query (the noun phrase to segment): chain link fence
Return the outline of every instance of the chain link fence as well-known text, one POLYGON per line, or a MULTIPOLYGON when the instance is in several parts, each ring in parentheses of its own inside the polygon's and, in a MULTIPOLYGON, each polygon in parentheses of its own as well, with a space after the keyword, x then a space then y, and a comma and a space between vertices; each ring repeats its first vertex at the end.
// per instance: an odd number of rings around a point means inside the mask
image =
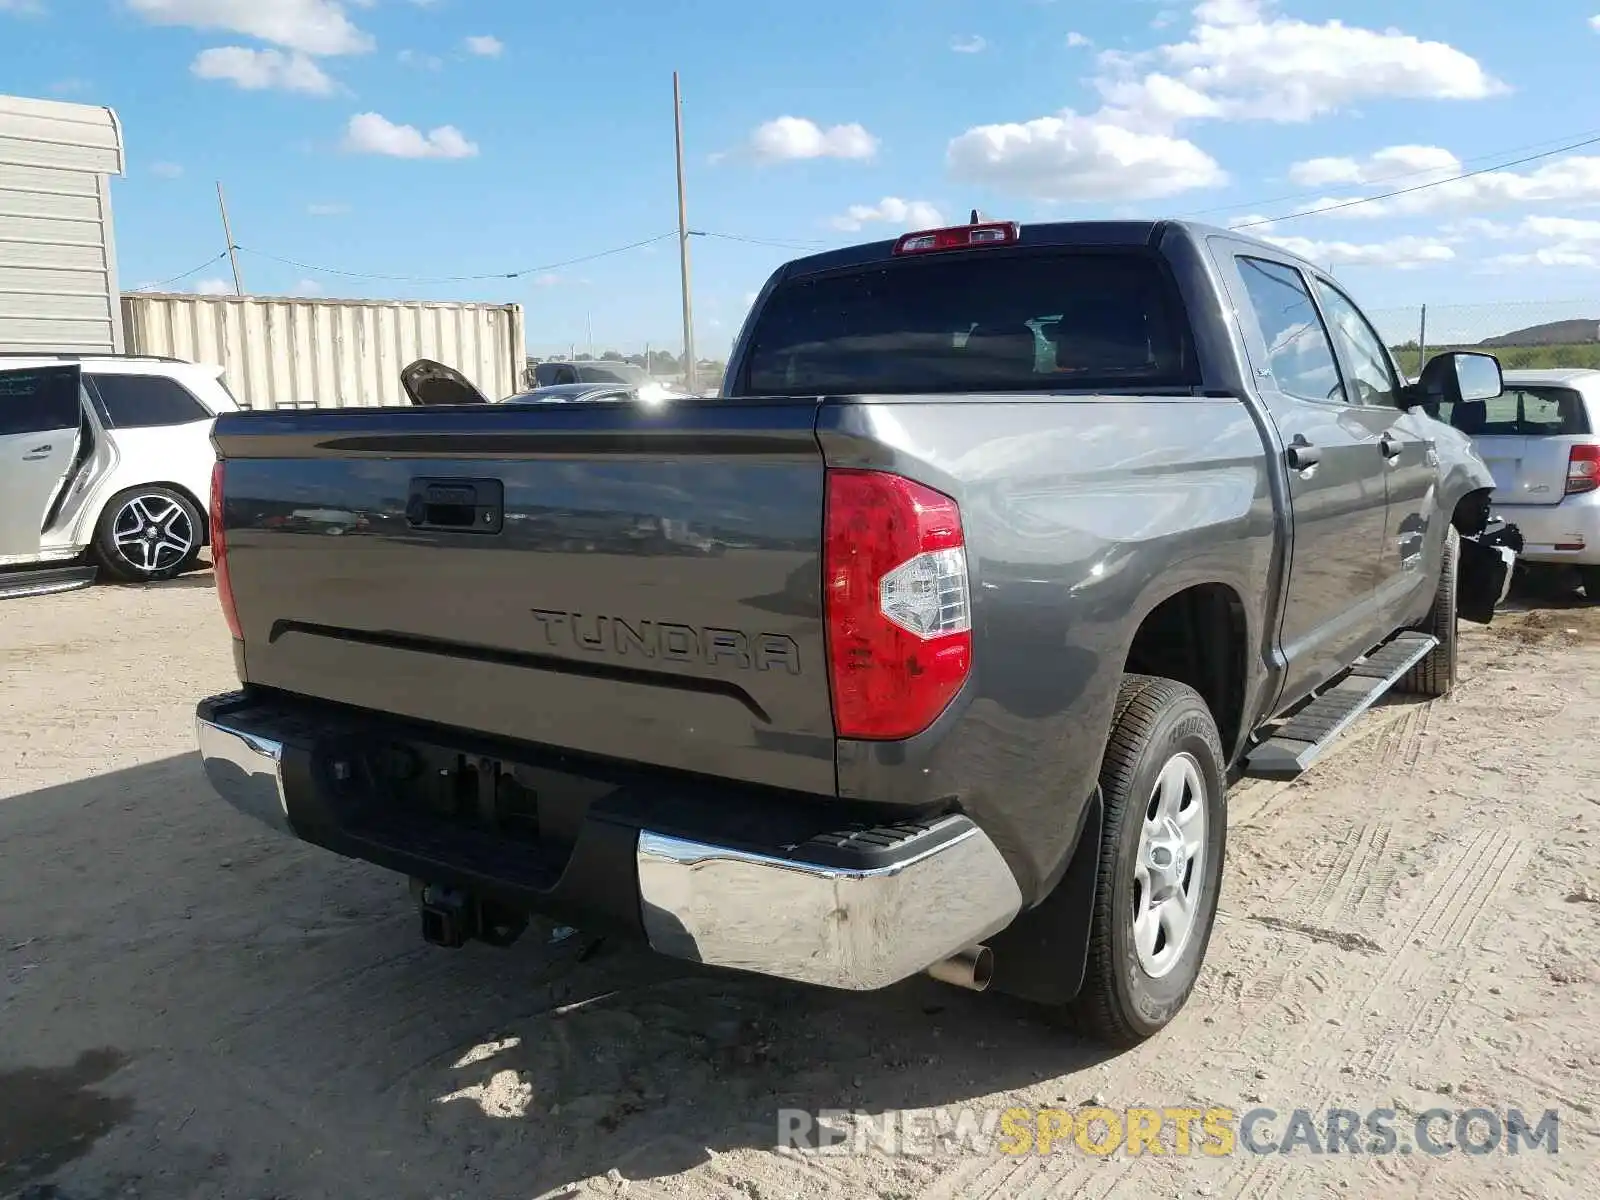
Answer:
POLYGON ((1481 349, 1494 353, 1507 369, 1561 368, 1600 368, 1600 299, 1484 302, 1473 304, 1432 304, 1369 310, 1369 315, 1395 353, 1406 374, 1414 376, 1428 356, 1451 349, 1481 349))

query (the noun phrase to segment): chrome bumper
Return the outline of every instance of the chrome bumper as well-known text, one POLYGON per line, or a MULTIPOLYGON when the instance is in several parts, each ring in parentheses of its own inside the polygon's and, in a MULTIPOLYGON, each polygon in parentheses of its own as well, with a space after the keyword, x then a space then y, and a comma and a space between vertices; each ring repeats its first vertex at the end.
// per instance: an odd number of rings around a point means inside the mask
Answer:
POLYGON ((1014 877, 990 839, 965 817, 950 817, 936 828, 949 838, 923 854, 874 869, 849 870, 763 856, 641 831, 638 847, 638 875, 644 927, 652 949, 669 956, 833 988, 871 991, 905 979, 1002 931, 1021 909, 1021 894, 1014 877))
POLYGON ((283 833, 292 834, 282 774, 283 745, 279 742, 197 717, 197 741, 205 773, 214 790, 233 807, 283 833))
MULTIPOLYGON (((845 868, 742 851, 639 829, 634 853, 640 914, 648 943, 658 953, 691 961, 840 989, 874 990, 908 978, 1001 932, 1020 911, 1022 899, 1016 880, 992 841, 966 817, 954 816, 940 821, 908 847, 907 855, 870 868, 845 868)), ((284 743, 216 720, 197 717, 198 747, 209 783, 227 803, 279 832, 295 836, 283 776, 284 743)))

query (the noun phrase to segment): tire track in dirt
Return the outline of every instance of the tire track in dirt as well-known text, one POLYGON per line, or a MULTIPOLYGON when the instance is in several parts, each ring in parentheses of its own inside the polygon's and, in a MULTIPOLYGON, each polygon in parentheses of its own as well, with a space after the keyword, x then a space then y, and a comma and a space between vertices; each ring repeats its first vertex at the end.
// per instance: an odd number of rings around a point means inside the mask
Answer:
MULTIPOLYGON (((1292 1050, 1273 1056, 1276 1062, 1300 1060, 1314 1039, 1326 1041, 1327 1049, 1288 1081, 1297 1107, 1323 1112, 1334 1104, 1346 1075, 1385 1076, 1406 1044, 1431 1045, 1465 984, 1448 979, 1451 966, 1437 956, 1452 953, 1451 964, 1459 961, 1459 952, 1494 900, 1508 889, 1526 858, 1529 843, 1496 830, 1479 829, 1458 840, 1442 858, 1408 908, 1413 915, 1370 986, 1360 987, 1366 977, 1337 973, 1326 1004, 1308 1024, 1292 1050), (1381 1029, 1375 1042, 1369 1039, 1375 1018, 1381 1029)), ((1241 1165, 1228 1179, 1222 1193, 1245 1200, 1262 1200, 1279 1192, 1294 1169, 1289 1159, 1272 1154, 1241 1165)))

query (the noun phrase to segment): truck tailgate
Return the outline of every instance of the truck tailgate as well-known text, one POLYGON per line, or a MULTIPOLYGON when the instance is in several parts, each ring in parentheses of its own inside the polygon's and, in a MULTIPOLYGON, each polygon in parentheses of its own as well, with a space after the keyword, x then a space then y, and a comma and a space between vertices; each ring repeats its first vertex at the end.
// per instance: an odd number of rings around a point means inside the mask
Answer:
POLYGON ((811 402, 720 402, 647 410, 612 404, 240 414, 221 418, 215 436, 223 457, 227 559, 244 644, 243 669, 249 683, 444 725, 626 760, 829 795, 835 791, 834 746, 820 595, 823 470, 811 402))

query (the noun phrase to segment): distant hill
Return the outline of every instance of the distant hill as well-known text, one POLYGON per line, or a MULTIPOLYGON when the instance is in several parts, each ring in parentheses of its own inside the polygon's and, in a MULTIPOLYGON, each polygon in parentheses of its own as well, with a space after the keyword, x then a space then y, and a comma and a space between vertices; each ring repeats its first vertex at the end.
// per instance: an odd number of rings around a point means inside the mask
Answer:
POLYGON ((1563 320, 1538 325, 1485 339, 1479 345, 1486 347, 1523 347, 1584 344, 1600 342, 1600 320, 1563 320))

